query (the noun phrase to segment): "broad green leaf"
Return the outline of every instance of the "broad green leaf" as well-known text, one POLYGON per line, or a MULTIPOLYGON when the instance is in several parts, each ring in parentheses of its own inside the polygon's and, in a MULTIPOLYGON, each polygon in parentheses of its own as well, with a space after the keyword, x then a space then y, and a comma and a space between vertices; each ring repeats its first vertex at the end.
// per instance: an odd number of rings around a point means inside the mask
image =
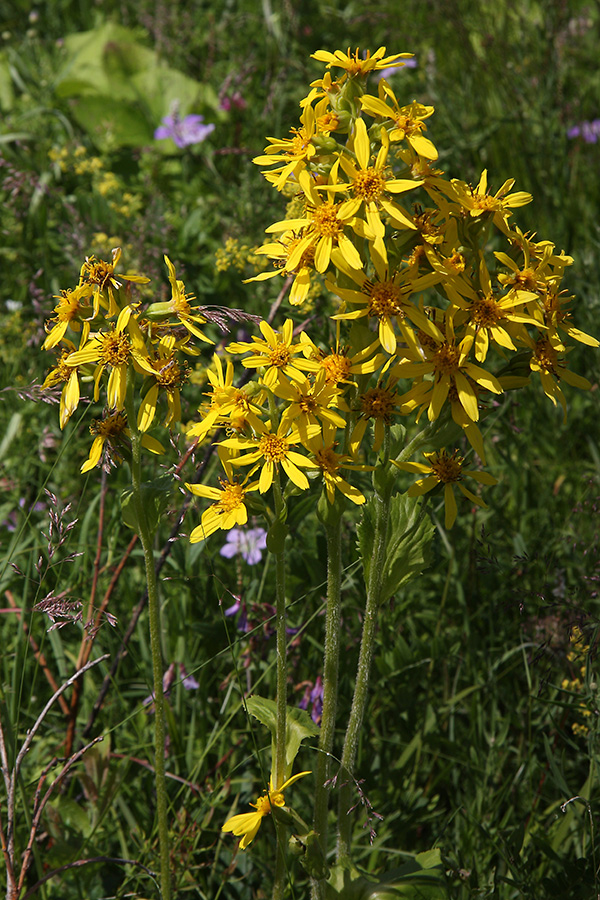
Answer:
MULTIPOLYGON (((434 528, 428 516, 424 514, 418 498, 410 498, 405 494, 397 494, 390 500, 386 548, 380 577, 379 602, 383 603, 388 599, 403 585, 422 572, 429 564, 431 542, 433 537, 434 528)), ((380 501, 373 497, 364 508, 362 520, 358 528, 358 547, 363 560, 365 583, 369 583, 374 552, 374 545, 377 505, 380 501)))
MULTIPOLYGON (((153 481, 142 485, 141 492, 147 526, 153 535, 156 531, 160 518, 167 507, 174 482, 170 476, 165 475, 153 481)), ((129 490, 123 492, 121 496, 121 508, 123 520, 126 525, 140 534, 140 530, 135 505, 133 501, 133 492, 129 490)))
MULTIPOLYGON (((286 779, 290 775, 293 763, 303 740, 307 738, 319 735, 320 729, 315 725, 307 711, 293 707, 288 706, 286 721, 286 779)), ((271 731, 272 738, 272 755, 274 760, 276 749, 277 715, 277 707, 274 701, 254 695, 246 700, 248 712, 256 718, 271 731)))

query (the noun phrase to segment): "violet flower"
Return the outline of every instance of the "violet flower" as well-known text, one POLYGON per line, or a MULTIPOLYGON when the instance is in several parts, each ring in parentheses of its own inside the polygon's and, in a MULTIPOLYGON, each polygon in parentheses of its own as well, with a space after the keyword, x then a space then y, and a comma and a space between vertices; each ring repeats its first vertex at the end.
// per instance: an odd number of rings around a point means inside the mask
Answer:
POLYGON ((266 531, 259 527, 246 530, 233 528, 227 532, 226 543, 220 550, 220 555, 230 559, 239 554, 241 554, 244 560, 250 565, 256 565, 262 558, 262 551, 266 549, 266 531))
POLYGON ((215 128, 215 124, 203 124, 203 116, 192 114, 188 115, 181 119, 176 111, 162 119, 162 124, 154 132, 155 140, 172 139, 178 148, 182 148, 202 142, 215 128))
POLYGON ((582 137, 586 143, 597 143, 600 138, 600 119, 596 119, 591 121, 584 121, 574 126, 567 131, 567 137, 571 139, 582 137))

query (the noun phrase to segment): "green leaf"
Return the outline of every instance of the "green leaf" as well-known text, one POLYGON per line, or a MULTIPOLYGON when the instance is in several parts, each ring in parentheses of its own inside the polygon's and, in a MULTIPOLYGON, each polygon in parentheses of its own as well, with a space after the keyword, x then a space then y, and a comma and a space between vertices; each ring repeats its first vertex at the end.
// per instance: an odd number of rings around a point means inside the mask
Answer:
MULTIPOLYGON (((307 712, 308 711, 288 706, 286 722, 286 779, 291 773, 293 763, 303 740, 310 737, 318 736, 320 731, 307 712)), ((248 712, 256 718, 271 731, 272 739, 272 758, 275 759, 276 747, 277 719, 277 707, 274 701, 254 695, 246 700, 248 712)))
POLYGON ((440 850, 436 848, 419 854, 402 866, 385 874, 380 881, 376 881, 366 873, 361 873, 354 867, 349 869, 339 866, 333 868, 326 890, 326 900, 400 900, 444 900, 447 896, 440 850))
MULTIPOLYGON (((400 587, 422 572, 429 564, 431 543, 434 532, 434 528, 428 516, 424 514, 418 498, 410 498, 405 494, 397 494, 390 500, 386 547, 380 579, 380 590, 379 602, 383 603, 393 595, 400 587)), ((358 527, 358 546, 363 561, 365 584, 369 583, 372 562, 374 554, 374 541, 378 499, 373 497, 364 508, 362 521, 358 527)))
POLYGON ((14 95, 12 79, 9 65, 6 53, 2 52, 0 54, 0 109, 7 111, 12 108, 14 101, 14 95))
MULTIPOLYGON (((143 484, 141 488, 141 496, 147 528, 154 534, 163 513, 167 507, 173 485, 173 479, 168 475, 164 475, 153 481, 143 484)), ((140 535, 140 529, 132 490, 122 492, 121 498, 121 510, 124 523, 140 535)))

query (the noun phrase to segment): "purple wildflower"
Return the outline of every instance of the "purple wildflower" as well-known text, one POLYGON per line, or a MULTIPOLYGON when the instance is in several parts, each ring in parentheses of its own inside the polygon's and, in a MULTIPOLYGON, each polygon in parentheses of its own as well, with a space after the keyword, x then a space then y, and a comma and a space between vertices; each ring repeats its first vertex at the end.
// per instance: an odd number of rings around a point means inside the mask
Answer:
POLYGON ((220 554, 227 558, 232 558, 240 553, 244 560, 250 565, 254 565, 262 560, 262 551, 266 549, 266 531, 259 527, 246 530, 236 528, 232 528, 227 534, 226 543, 220 550, 220 554))
POLYGON ((586 143, 597 143, 600 138, 600 119, 596 119, 591 121, 584 121, 574 126, 567 131, 568 138, 573 139, 581 136, 586 143))
POLYGON ((155 140, 172 139, 179 149, 202 142, 215 128, 215 124, 203 124, 203 116, 193 114, 180 118, 178 113, 175 109, 172 114, 163 118, 162 123, 155 131, 154 136, 155 140))
POLYGON ((322 715, 323 699, 323 685, 321 676, 317 676, 317 680, 313 683, 309 681, 303 683, 305 686, 305 692, 299 704, 299 708, 303 709, 307 709, 310 703, 312 704, 311 717, 315 724, 320 724, 322 715))

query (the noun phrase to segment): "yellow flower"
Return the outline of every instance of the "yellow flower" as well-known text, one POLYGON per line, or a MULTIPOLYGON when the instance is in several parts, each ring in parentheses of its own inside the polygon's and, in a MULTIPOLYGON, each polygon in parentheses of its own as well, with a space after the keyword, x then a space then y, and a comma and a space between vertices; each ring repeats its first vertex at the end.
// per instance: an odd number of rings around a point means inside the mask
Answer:
POLYGON ((327 282, 328 289, 346 301, 355 304, 360 304, 362 308, 352 312, 339 313, 331 318, 342 320, 351 320, 367 317, 378 320, 378 335, 381 346, 391 355, 396 352, 397 338, 393 322, 397 321, 402 339, 417 352, 414 335, 406 323, 406 319, 410 320, 422 331, 435 338, 443 337, 438 329, 409 299, 412 294, 416 294, 441 281, 443 276, 437 272, 432 272, 419 278, 410 278, 396 270, 390 276, 386 263, 376 254, 372 254, 377 277, 370 279, 361 271, 349 269, 338 256, 334 256, 334 262, 340 271, 360 286, 360 291, 342 288, 331 282, 327 282))
MULTIPOLYGON (((348 228, 352 229, 356 234, 371 241, 375 241, 376 236, 364 222, 354 216, 348 203, 336 203, 331 200, 323 200, 319 194, 311 175, 306 171, 302 171, 299 176, 299 183, 307 199, 305 217, 282 220, 266 228, 267 233, 273 233, 291 231, 301 231, 301 237, 287 261, 287 271, 295 271, 309 250, 313 253, 314 266, 318 272, 324 273, 329 265, 333 248, 338 248, 349 266, 355 269, 361 269, 363 265, 359 252, 346 233, 348 228)), ((331 168, 326 187, 334 188, 338 184, 337 179, 339 160, 331 168)))
POLYGON ((532 202, 532 194, 525 192, 518 192, 510 193, 516 179, 507 179, 494 196, 487 191, 487 170, 484 170, 477 186, 473 189, 470 185, 453 178, 449 186, 453 197, 467 211, 469 216, 478 217, 490 213, 494 223, 508 238, 512 236, 507 222, 511 214, 510 209, 520 207, 532 202))
POLYGON ((177 279, 174 265, 165 254, 164 259, 167 266, 172 293, 171 301, 164 304, 153 304, 152 308, 157 312, 159 307, 164 307, 166 315, 174 315, 179 321, 191 334, 209 344, 214 343, 197 327, 206 323, 206 319, 200 315, 194 314, 200 307, 191 307, 190 302, 196 298, 192 295, 186 293, 183 281, 177 279))
MULTIPOLYGON (((190 427, 187 431, 187 436, 199 439, 203 439, 211 429, 222 425, 226 425, 237 430, 243 430, 246 424, 255 429, 261 424, 258 417, 262 412, 261 407, 251 400, 250 394, 243 388, 238 388, 233 384, 234 370, 232 362, 228 361, 224 373, 221 359, 215 354, 213 358, 214 370, 207 370, 207 377, 211 384, 212 394, 205 394, 211 399, 204 413, 202 407, 199 411, 203 416, 200 422, 190 427)), ((260 402, 263 392, 254 399, 260 402)))
POLYGON ((60 383, 64 382, 60 402, 59 415, 60 427, 63 428, 77 407, 80 399, 80 394, 78 378, 78 367, 69 365, 66 361, 72 351, 68 349, 63 351, 55 367, 47 376, 43 384, 42 389, 54 387, 60 383))
POLYGON ((219 478, 220 488, 215 488, 200 484, 186 483, 186 488, 194 495, 215 501, 202 515, 200 524, 190 533, 190 542, 194 543, 202 541, 219 529, 228 530, 236 526, 244 526, 248 520, 248 512, 244 502, 247 494, 257 489, 258 482, 247 483, 247 478, 241 483, 232 475, 230 455, 220 449, 219 455, 225 469, 226 478, 219 478))
POLYGON ((565 362, 564 355, 567 351, 557 335, 550 334, 535 341, 527 336, 525 341, 533 351, 530 361, 530 367, 532 372, 539 374, 544 392, 555 405, 559 402, 563 409, 565 422, 567 411, 566 400, 558 382, 562 380, 574 387, 584 390, 592 389, 589 381, 581 376, 568 370, 565 362))
POLYGON ((159 393, 162 389, 166 394, 168 411, 164 424, 167 427, 181 420, 180 387, 186 382, 188 375, 187 368, 181 366, 175 354, 176 346, 176 341, 173 335, 166 335, 161 338, 157 347, 157 355, 148 360, 151 367, 154 371, 153 382, 146 392, 139 407, 137 424, 140 431, 144 432, 149 429, 154 419, 159 393))
MULTIPOLYGON (((107 415, 102 420, 93 420, 90 430, 91 434, 95 436, 88 458, 81 467, 80 471, 84 473, 95 467, 101 460, 104 452, 106 458, 104 464, 106 468, 110 463, 119 463, 122 458, 121 449, 129 444, 130 432, 127 427, 126 415, 121 410, 117 412, 107 415)), ((143 435, 141 441, 143 447, 156 454, 164 454, 164 449, 158 441, 147 435, 143 435)))
MULTIPOLYGON (((271 487, 279 464, 293 483, 302 490, 308 489, 309 483, 301 468, 317 468, 314 462, 292 449, 296 445, 302 441, 297 427, 288 428, 286 422, 280 423, 277 433, 272 433, 270 421, 266 426, 261 423, 256 438, 233 437, 221 442, 220 446, 237 451, 249 450, 250 452, 231 460, 231 466, 253 465, 250 475, 262 464, 258 485, 260 493, 264 493, 271 487)), ((321 430, 319 425, 306 427, 306 439, 309 439, 321 430)))
POLYGON ((302 441, 306 444, 308 437, 308 428, 320 428, 318 419, 338 427, 345 427, 345 421, 340 414, 330 407, 336 404, 339 393, 336 387, 327 382, 325 371, 320 369, 313 383, 307 377, 302 381, 290 382, 286 379, 281 379, 274 389, 275 395, 289 402, 281 418, 282 427, 293 425, 299 431, 302 441))
POLYGON ((536 298, 536 294, 529 291, 512 289, 502 296, 493 290, 489 273, 482 254, 479 269, 479 282, 481 290, 476 291, 462 278, 455 278, 452 283, 446 286, 446 293, 458 309, 454 316, 454 325, 461 326, 466 323, 465 336, 473 338, 474 354, 478 362, 484 362, 488 352, 490 340, 499 346, 513 351, 517 349, 512 338, 517 337, 522 340, 525 332, 522 326, 528 324, 537 327, 537 320, 518 309, 536 298))
POLYGON ((307 441, 306 445, 313 454, 316 463, 321 472, 326 493, 329 502, 334 503, 336 489, 354 503, 358 505, 365 503, 365 497, 358 489, 348 483, 340 474, 340 469, 345 469, 357 471, 370 471, 375 467, 371 466, 354 464, 351 456, 337 453, 335 449, 337 445, 335 439, 336 425, 324 424, 322 432, 307 441))
MULTIPOLYGON (((56 323, 49 331, 47 326, 48 334, 42 346, 46 350, 53 348, 64 338, 69 327, 75 332, 79 332, 81 328, 80 320, 89 308, 88 299, 91 293, 85 285, 80 285, 74 289, 61 290, 60 296, 55 297, 60 301, 54 309, 55 316, 51 321, 56 323)), ((84 339, 86 338, 90 327, 88 322, 84 322, 84 339)))
POLYGON ((481 483, 491 485, 496 484, 497 480, 488 473, 477 471, 465 471, 463 458, 458 456, 457 451, 450 455, 444 450, 423 454, 427 460, 427 464, 412 462, 400 462, 392 459, 393 464, 403 470, 422 474, 426 477, 421 478, 410 487, 407 493, 410 497, 421 496, 439 485, 444 484, 445 518, 445 526, 448 530, 453 526, 457 513, 457 506, 453 491, 453 485, 457 485, 462 494, 478 506, 487 508, 486 504, 463 485, 462 480, 464 476, 469 476, 481 483))
POLYGON ((120 310, 116 302, 114 291, 123 286, 119 278, 129 282, 145 284, 151 280, 144 276, 133 274, 115 276, 115 269, 121 257, 121 248, 114 248, 112 252, 112 263, 97 259, 93 256, 87 257, 81 268, 79 287, 91 286, 94 298, 93 311, 93 318, 97 315, 101 305, 108 309, 108 316, 118 315, 120 310))
POLYGON ((327 64, 326 68, 336 67, 343 68, 350 77, 363 76, 372 71, 403 65, 402 59, 412 58, 413 54, 407 53, 396 54, 389 56, 385 56, 386 50, 385 46, 381 46, 373 54, 367 49, 364 58, 360 57, 358 47, 352 54, 349 47, 346 53, 340 50, 332 52, 321 50, 316 51, 310 57, 327 64))
POLYGON ((286 781, 278 788, 274 787, 272 774, 269 781, 269 791, 264 796, 257 798, 256 802, 249 804, 255 808, 255 812, 236 815, 228 819, 222 827, 221 831, 232 833, 236 836, 242 836, 240 843, 240 849, 246 849, 255 837, 265 816, 269 815, 274 807, 282 808, 285 804, 284 791, 300 778, 310 774, 310 771, 304 771, 293 776, 286 781))
POLYGON ((374 438, 373 451, 377 453, 382 445, 386 428, 393 424, 393 416, 399 414, 398 401, 398 394, 393 390, 397 379, 390 377, 385 388, 380 382, 374 387, 359 395, 358 402, 359 416, 349 441, 349 446, 352 457, 356 456, 370 420, 374 421, 374 438))
POLYGON ((290 378, 297 381, 303 381, 305 377, 304 371, 316 371, 316 364, 304 359, 300 360, 293 358, 302 353, 302 345, 293 343, 293 321, 289 318, 283 325, 280 332, 275 332, 268 323, 264 321, 260 322, 259 327, 264 339, 253 337, 251 343, 245 342, 234 342, 228 345, 228 351, 232 353, 244 353, 250 351, 254 351, 251 355, 242 360, 242 365, 247 368, 254 368, 265 367, 266 371, 263 377, 264 384, 271 389, 277 385, 282 375, 286 375, 290 378))
POLYGON ((389 134, 389 138, 391 142, 401 141, 405 140, 418 155, 429 160, 434 160, 438 158, 438 152, 432 142, 421 133, 427 128, 423 121, 430 117, 434 111, 433 106, 425 106, 415 101, 408 105, 401 107, 393 91, 383 78, 379 85, 379 95, 378 99, 368 94, 361 98, 362 110, 372 116, 392 120, 393 126, 389 134))
POLYGON ((115 327, 108 332, 95 334, 82 348, 67 357, 66 362, 69 366, 79 366, 94 362, 98 363, 94 372, 95 389, 94 400, 98 401, 101 376, 106 369, 110 369, 107 390, 107 401, 109 408, 120 410, 124 405, 127 383, 127 372, 130 361, 138 372, 145 375, 155 375, 156 373, 149 360, 144 340, 131 307, 127 306, 120 313, 115 327))
POLYGON ((299 173, 314 156, 317 150, 311 140, 315 134, 315 112, 312 106, 306 106, 300 118, 301 129, 291 129, 292 139, 279 139, 268 137, 270 144, 265 150, 265 155, 254 157, 253 162, 258 165, 270 165, 275 162, 283 162, 280 168, 262 173, 278 190, 282 189, 288 179, 292 178, 296 180, 299 173))
POLYGON ((477 394, 471 382, 475 382, 484 388, 498 394, 504 391, 497 377, 467 360, 473 343, 473 337, 464 337, 459 343, 454 336, 451 317, 447 317, 445 339, 441 340, 428 336, 419 356, 412 354, 410 347, 403 351, 408 358, 394 366, 392 372, 395 377, 415 379, 417 383, 402 399, 403 403, 409 403, 414 395, 418 395, 419 403, 423 398, 423 381, 425 376, 433 375, 433 383, 431 393, 427 399, 428 418, 431 422, 437 419, 452 387, 454 387, 460 403, 469 419, 473 422, 479 421, 479 414, 477 394))
POLYGON ((382 366, 386 357, 381 353, 375 353, 380 341, 375 341, 362 350, 350 356, 348 347, 342 346, 337 342, 335 348, 330 348, 330 352, 326 354, 315 345, 308 335, 301 333, 300 338, 305 356, 317 363, 319 370, 324 370, 327 383, 334 385, 347 384, 352 383, 353 376, 357 375, 372 374, 382 366))
POLYGON ((252 278, 246 279, 243 283, 266 280, 278 276, 288 277, 293 274, 294 278, 290 288, 289 301, 292 305, 300 305, 307 298, 311 284, 311 276, 314 271, 314 247, 310 246, 305 249, 300 258, 296 261, 295 250, 303 236, 303 229, 299 232, 291 231, 285 233, 275 241, 268 242, 257 248, 256 253, 267 256, 274 261, 275 271, 262 272, 252 278), (295 266, 292 271, 289 267, 289 259, 294 254, 295 266))
POLYGON ((349 146, 356 159, 356 164, 348 155, 340 154, 340 165, 349 180, 348 184, 334 184, 330 189, 336 191, 345 191, 353 194, 353 199, 348 200, 341 208, 340 212, 344 217, 357 215, 364 203, 364 218, 370 229, 376 237, 375 245, 379 252, 387 262, 383 240, 385 229, 381 216, 381 211, 388 217, 393 227, 414 229, 415 225, 408 213, 389 197, 415 189, 424 182, 411 179, 398 179, 386 166, 389 147, 389 138, 385 129, 381 128, 381 145, 373 165, 371 165, 371 145, 364 120, 360 117, 355 123, 355 130, 349 146))

